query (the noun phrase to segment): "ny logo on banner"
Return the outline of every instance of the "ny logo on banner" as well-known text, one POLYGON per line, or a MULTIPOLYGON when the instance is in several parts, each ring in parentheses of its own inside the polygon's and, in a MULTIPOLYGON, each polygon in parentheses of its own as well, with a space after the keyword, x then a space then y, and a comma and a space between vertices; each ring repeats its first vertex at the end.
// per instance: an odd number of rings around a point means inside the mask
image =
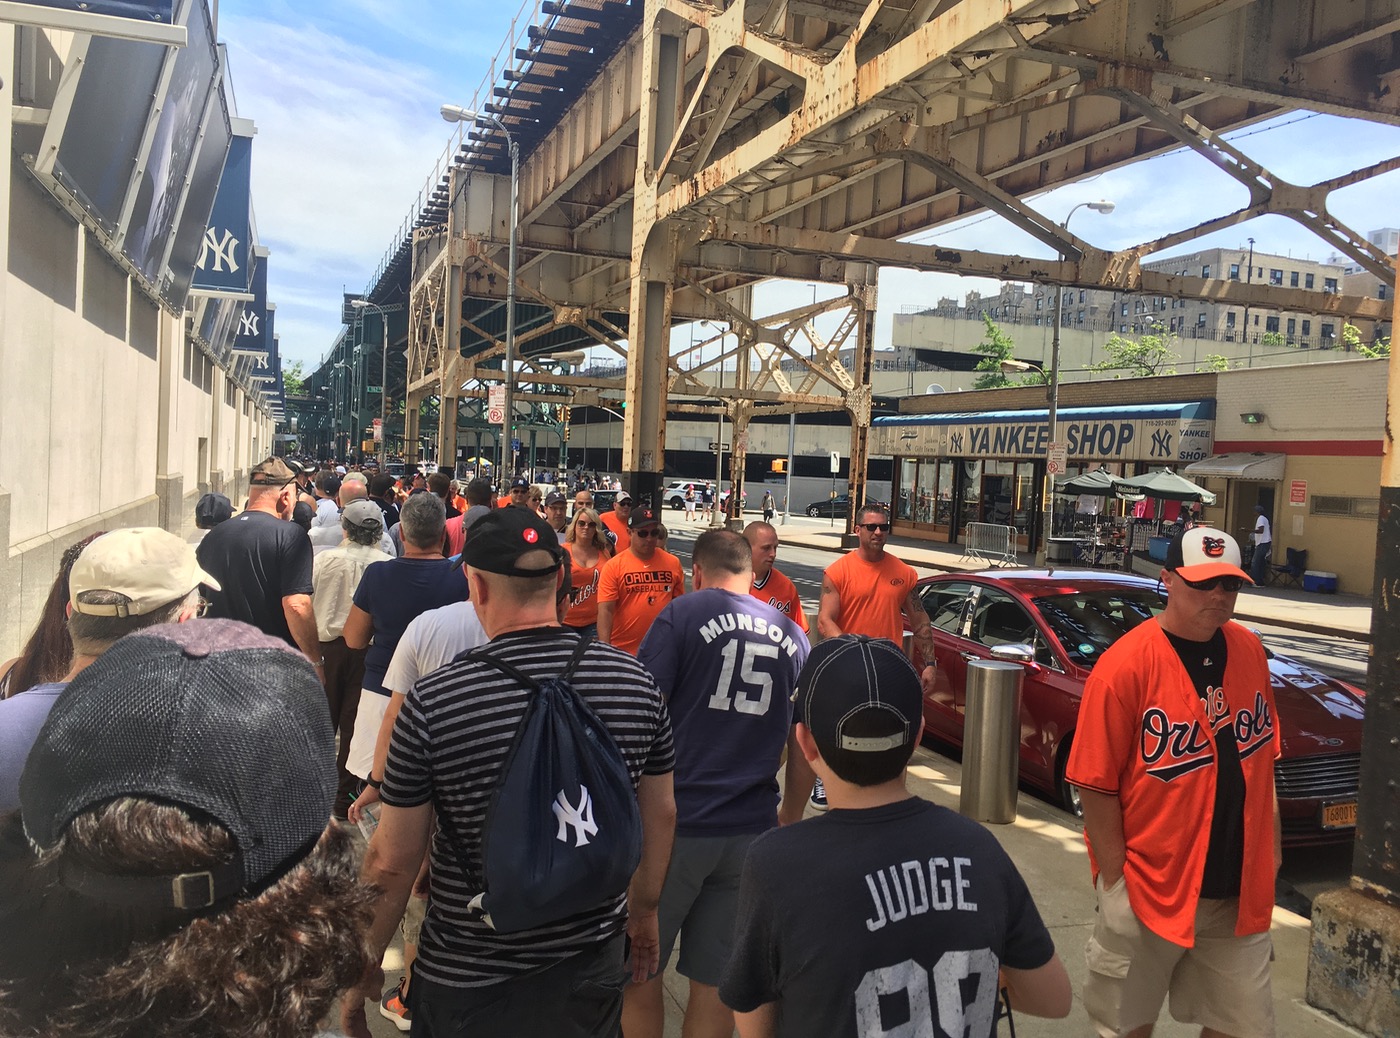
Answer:
POLYGON ((259 335, 260 320, 257 313, 245 308, 240 318, 239 328, 237 333, 237 337, 251 336, 255 337, 259 335))
POLYGON ((591 797, 586 787, 580 786, 581 793, 579 803, 576 807, 569 802, 563 790, 559 791, 552 809, 559 823, 556 839, 567 844, 568 830, 572 826, 576 835, 575 846, 583 846, 589 844, 588 835, 598 835, 599 830, 595 822, 591 797))
POLYGON ((207 262, 212 251, 214 264, 214 272, 223 272, 225 263, 229 272, 236 273, 240 268, 234 253, 241 242, 227 228, 223 229, 223 239, 217 238, 215 228, 208 227, 202 244, 198 267, 201 271, 207 269, 207 262))

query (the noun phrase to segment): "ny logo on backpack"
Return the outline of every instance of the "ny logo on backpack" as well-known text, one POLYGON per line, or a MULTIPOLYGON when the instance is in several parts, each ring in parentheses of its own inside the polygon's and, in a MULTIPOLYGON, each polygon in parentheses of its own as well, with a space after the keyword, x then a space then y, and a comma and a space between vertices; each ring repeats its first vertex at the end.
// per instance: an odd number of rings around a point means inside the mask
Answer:
POLYGON ((625 892, 641 856, 641 820, 634 786, 624 758, 609 730, 570 681, 592 642, 582 640, 561 675, 542 682, 491 656, 489 645, 461 657, 493 667, 531 691, 530 702, 517 729, 485 818, 482 845, 484 890, 470 902, 497 932, 510 933, 545 926, 596 907, 625 892))

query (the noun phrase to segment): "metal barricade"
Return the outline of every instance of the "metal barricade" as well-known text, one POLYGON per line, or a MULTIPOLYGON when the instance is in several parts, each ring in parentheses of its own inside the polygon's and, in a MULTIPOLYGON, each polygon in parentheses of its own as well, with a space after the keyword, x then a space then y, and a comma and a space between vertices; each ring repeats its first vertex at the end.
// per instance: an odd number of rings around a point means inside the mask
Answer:
POLYGON ((984 523, 967 523, 963 529, 964 559, 980 560, 998 565, 1016 565, 1018 561, 1015 548, 1017 531, 1014 527, 984 523))
POLYGON ((1024 667, 1018 663, 999 660, 973 660, 967 668, 962 779, 958 813, 978 821, 1005 824, 1015 822, 1018 785, 1020 706, 1024 667))

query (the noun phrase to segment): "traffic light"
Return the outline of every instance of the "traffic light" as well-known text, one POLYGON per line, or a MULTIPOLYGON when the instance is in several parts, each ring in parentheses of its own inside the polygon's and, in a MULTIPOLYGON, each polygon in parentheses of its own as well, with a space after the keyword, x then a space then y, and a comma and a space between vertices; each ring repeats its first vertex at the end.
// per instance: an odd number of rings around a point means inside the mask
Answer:
POLYGON ((571 421, 571 406, 566 404, 562 406, 562 422, 566 425, 571 421))
POLYGON ((776 474, 786 474, 787 470, 787 459, 775 459, 771 462, 770 471, 776 474))

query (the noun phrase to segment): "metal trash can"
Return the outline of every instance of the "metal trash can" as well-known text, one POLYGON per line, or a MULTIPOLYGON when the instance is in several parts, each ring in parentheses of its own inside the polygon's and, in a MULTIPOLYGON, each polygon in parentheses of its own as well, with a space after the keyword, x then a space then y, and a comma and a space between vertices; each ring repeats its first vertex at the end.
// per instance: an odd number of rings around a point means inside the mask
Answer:
POLYGON ((1014 822, 1016 817, 1021 695, 1024 669, 1020 664, 997 660, 975 660, 969 662, 967 670, 963 763, 959 813, 978 821, 1005 824, 1014 822))

